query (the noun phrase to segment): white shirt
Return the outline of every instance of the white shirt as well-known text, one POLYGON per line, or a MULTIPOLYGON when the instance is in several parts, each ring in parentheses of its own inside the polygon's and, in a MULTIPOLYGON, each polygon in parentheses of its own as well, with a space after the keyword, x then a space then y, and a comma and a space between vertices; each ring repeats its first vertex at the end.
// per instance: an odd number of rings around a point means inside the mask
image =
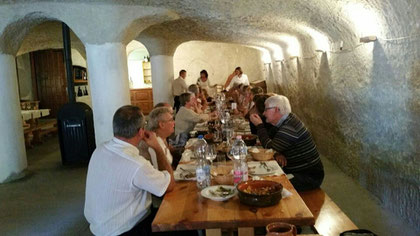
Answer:
POLYGON ((208 79, 204 82, 200 79, 202 78, 198 78, 197 81, 197 85, 201 87, 201 88, 206 90, 209 96, 214 96, 214 89, 210 83, 209 79, 207 78, 208 79))
POLYGON ((151 199, 151 193, 158 196, 162 196, 165 192, 170 182, 170 174, 166 171, 159 171, 154 168, 149 161, 140 156, 138 150, 135 146, 114 137, 112 140, 100 146, 94 151, 89 164, 86 185, 85 204, 84 213, 87 220, 90 224, 90 229, 94 235, 119 235, 129 230, 146 217, 150 211, 151 199))
POLYGON ((228 90, 233 87, 234 84, 241 84, 250 85, 248 78, 246 74, 242 74, 241 78, 240 76, 239 78, 237 75, 233 77, 233 78, 230 83, 226 89, 228 90))
MULTIPOLYGON (((167 159, 169 164, 172 164, 173 160, 173 158, 170 152, 170 151, 164 141, 161 137, 157 136, 157 140, 163 151, 167 159)), ((149 146, 148 151, 150 155, 152 164, 154 168, 158 169, 157 155, 156 154, 155 150, 149 146)))
POLYGON ((179 77, 173 81, 172 86, 172 90, 173 96, 178 96, 182 94, 182 93, 186 93, 188 89, 188 87, 184 79, 181 76, 179 77))

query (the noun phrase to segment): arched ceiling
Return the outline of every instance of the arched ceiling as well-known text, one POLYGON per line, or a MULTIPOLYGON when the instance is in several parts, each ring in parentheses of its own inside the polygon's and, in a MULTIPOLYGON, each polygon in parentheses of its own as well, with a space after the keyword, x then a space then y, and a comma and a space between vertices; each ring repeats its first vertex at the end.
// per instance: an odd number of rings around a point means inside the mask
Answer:
MULTIPOLYGON (((173 52, 178 45, 186 41, 195 40, 236 43, 265 48, 273 52, 281 50, 281 55, 288 56, 305 55, 312 54, 316 49, 329 50, 334 50, 341 41, 346 45, 356 44, 359 38, 371 33, 387 35, 386 23, 398 19, 401 15, 405 17, 407 21, 419 15, 415 12, 419 4, 413 4, 417 7, 410 7, 413 0, 401 0, 399 4, 389 0, 348 0, 344 1, 328 0, 290 0, 286 1, 272 0, 243 0, 239 1, 223 0, 204 1, 192 0, 181 0, 177 1, 163 0, 147 0, 141 1, 131 0, 109 1, 104 0, 72 1, 57 0, 53 3, 80 4, 87 8, 96 6, 113 5, 127 10, 127 6, 143 7, 149 7, 166 10, 172 13, 164 21, 164 17, 154 23, 153 15, 147 17, 135 16, 124 32, 130 38, 124 37, 123 44, 136 39, 148 46, 147 41, 161 40, 160 46, 164 45, 168 53, 173 52), (408 7, 407 13, 398 8, 408 7)), ((58 29, 47 31, 41 27, 35 27, 29 36, 51 32, 51 34, 56 33, 58 29)), ((50 1, 32 1, 16 0, 13 4, 41 2, 45 3, 50 1)), ((29 51, 29 44, 23 44, 19 52, 29 51)), ((53 28, 59 25, 41 24, 53 28)), ((12 1, 0 1, 0 4, 10 3, 12 1)), ((35 37, 30 42, 37 42, 35 37)))

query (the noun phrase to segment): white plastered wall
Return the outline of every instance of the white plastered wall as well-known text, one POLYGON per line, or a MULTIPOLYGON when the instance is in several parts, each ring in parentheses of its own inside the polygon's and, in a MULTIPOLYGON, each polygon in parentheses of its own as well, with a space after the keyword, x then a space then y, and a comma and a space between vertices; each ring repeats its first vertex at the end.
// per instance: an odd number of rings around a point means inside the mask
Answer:
POLYGON ((20 106, 18 94, 18 90, 16 70, 15 57, 7 54, 0 54, 0 75, 1 73, 0 82, 0 106, 2 110, 0 113, 0 130, 2 131, 0 137, 0 183, 11 180, 18 176, 27 166, 22 124, 22 120, 20 112, 20 106))
POLYGON ((174 75, 177 75, 181 69, 185 69, 187 72, 186 84, 195 84, 200 75, 199 72, 204 69, 208 72, 211 84, 224 84, 227 78, 234 70, 238 66, 240 66, 251 82, 257 80, 264 79, 263 70, 263 65, 261 59, 261 53, 259 50, 235 44, 195 41, 191 41, 180 45, 176 50, 174 56, 174 75))

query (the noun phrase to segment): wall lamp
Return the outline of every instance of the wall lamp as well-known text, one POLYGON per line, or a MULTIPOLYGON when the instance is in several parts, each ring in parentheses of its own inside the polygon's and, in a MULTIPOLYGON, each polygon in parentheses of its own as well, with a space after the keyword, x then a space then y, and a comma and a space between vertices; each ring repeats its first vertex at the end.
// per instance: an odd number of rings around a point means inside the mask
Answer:
POLYGON ((367 43, 377 41, 377 37, 375 36, 368 36, 364 37, 361 37, 360 39, 360 43, 367 43))

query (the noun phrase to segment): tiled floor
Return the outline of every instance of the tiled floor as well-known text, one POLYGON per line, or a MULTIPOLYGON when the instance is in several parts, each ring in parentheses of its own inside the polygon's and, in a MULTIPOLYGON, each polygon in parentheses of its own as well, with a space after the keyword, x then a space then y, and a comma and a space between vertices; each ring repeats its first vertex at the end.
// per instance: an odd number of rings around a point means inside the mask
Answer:
MULTIPOLYGON (((86 221, 83 215, 85 183, 87 166, 62 167, 58 139, 54 137, 48 139, 44 144, 27 151, 29 164, 26 177, 18 181, 0 185, 0 235, 91 235, 86 221)), ((326 177, 322 188, 353 221, 360 228, 367 228, 381 236, 392 235, 401 235, 399 230, 404 229, 404 235, 420 235, 420 232, 416 232, 402 221, 380 207, 376 199, 352 180, 345 175, 333 164, 329 160, 323 160, 326 171, 326 177)))

